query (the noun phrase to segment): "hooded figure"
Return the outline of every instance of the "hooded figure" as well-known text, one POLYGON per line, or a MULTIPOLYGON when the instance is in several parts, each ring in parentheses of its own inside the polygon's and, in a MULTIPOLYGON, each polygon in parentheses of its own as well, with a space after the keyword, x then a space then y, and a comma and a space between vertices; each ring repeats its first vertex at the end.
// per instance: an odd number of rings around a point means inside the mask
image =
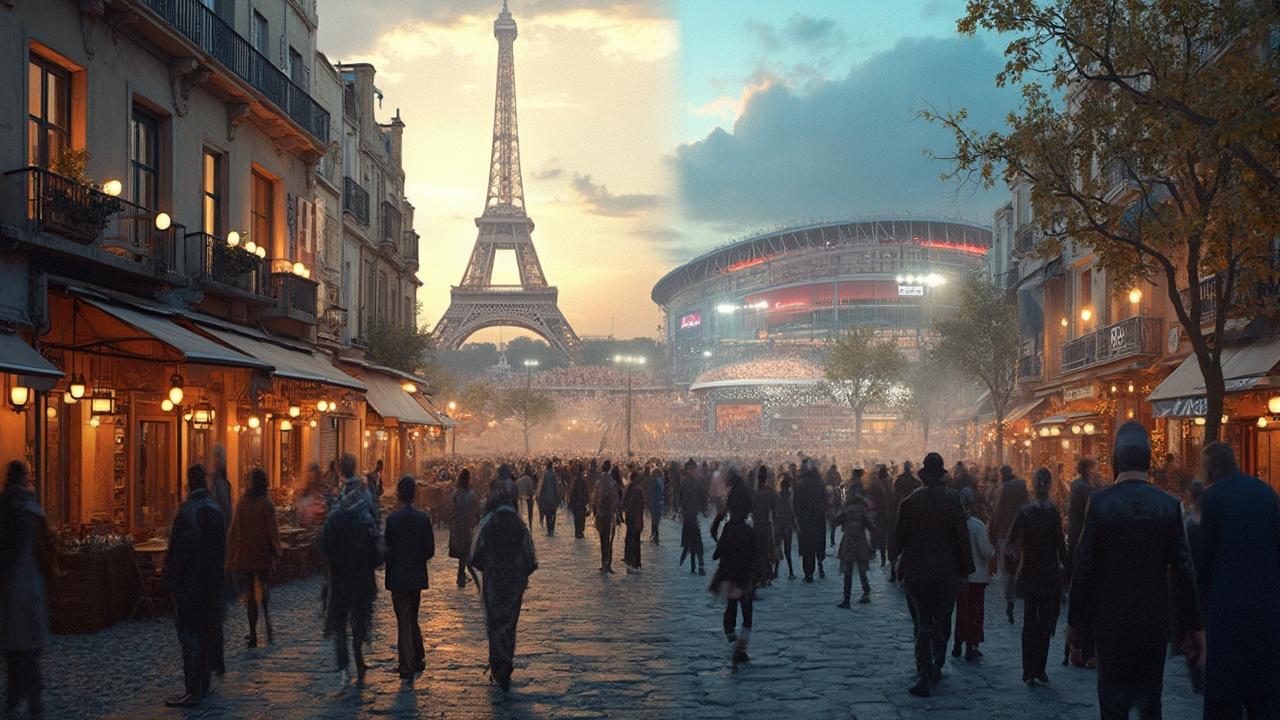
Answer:
POLYGON ((337 507, 327 518, 321 537, 321 548, 327 560, 331 581, 326 627, 334 639, 336 665, 340 675, 340 686, 344 687, 349 679, 347 640, 347 632, 350 627, 358 681, 362 683, 367 669, 362 649, 369 631, 373 602, 377 593, 375 570, 381 563, 380 535, 372 504, 372 498, 360 478, 349 478, 344 487, 337 507))
POLYGON ((974 571, 966 516, 958 493, 946 486, 946 470, 942 457, 935 452, 925 457, 919 476, 924 485, 902 501, 895 534, 896 544, 901 553, 897 572, 904 585, 915 629, 915 650, 918 681, 910 690, 912 695, 929 696, 940 678, 951 627, 951 618, 959 582, 974 571))
POLYGON ((530 533, 517 512, 515 494, 508 492, 500 492, 490 498, 486 514, 481 520, 470 565, 484 574, 482 594, 489 648, 489 670, 492 678, 504 691, 508 690, 513 669, 517 625, 529 576, 537 569, 538 565, 530 533))
POLYGON ((798 549, 802 562, 805 582, 812 583, 815 566, 819 563, 819 558, 825 554, 826 494, 820 477, 811 460, 806 459, 802 465, 794 494, 793 505, 795 520, 798 531, 798 549))

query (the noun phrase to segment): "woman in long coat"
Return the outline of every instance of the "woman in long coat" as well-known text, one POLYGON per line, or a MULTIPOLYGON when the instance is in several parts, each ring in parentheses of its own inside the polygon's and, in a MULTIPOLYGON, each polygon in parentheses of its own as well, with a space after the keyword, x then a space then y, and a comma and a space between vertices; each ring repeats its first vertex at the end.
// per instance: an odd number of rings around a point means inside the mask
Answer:
POLYGON ((245 605, 249 627, 247 642, 249 648, 257 647, 257 624, 259 603, 265 623, 267 644, 273 643, 274 635, 269 613, 269 590, 270 576, 282 554, 275 509, 268 494, 266 472, 256 467, 250 474, 250 486, 238 501, 228 534, 226 569, 238 576, 245 594, 245 605))
POLYGON ((752 496, 752 524, 757 544, 756 560, 758 567, 756 577, 761 586, 768 586, 776 576, 776 563, 774 527, 776 523, 779 501, 778 495, 768 484, 768 467, 761 464, 756 473, 757 487, 752 496))
POLYGON ((798 532, 798 549, 802 562, 804 574, 804 582, 813 582, 813 573, 817 564, 821 576, 825 576, 820 564, 826 548, 826 507, 827 499, 821 478, 810 460, 806 460, 801 470, 794 497, 793 506, 798 532))
POLYGON ((843 601, 837 606, 846 609, 851 607, 850 602, 852 582, 852 575, 856 566, 860 579, 863 594, 859 601, 860 605, 869 603, 870 586, 867 575, 871 553, 871 546, 868 540, 868 534, 874 531, 874 524, 869 507, 860 484, 854 483, 847 491, 844 504, 834 519, 842 527, 842 537, 837 553, 843 578, 843 601))
POLYGON ((449 545, 449 556, 458 560, 457 578, 456 582, 458 587, 465 587, 467 581, 466 564, 471 555, 472 537, 479 514, 479 505, 476 495, 470 488, 470 471, 464 468, 460 472, 452 499, 451 508, 451 521, 449 545))
POLYGON ((489 668, 492 679, 505 691, 509 689, 515 649, 517 625, 529 576, 537 569, 538 565, 529 530, 521 520, 515 506, 515 499, 509 492, 499 492, 489 500, 487 513, 481 521, 470 565, 484 574, 482 594, 489 648, 489 668))

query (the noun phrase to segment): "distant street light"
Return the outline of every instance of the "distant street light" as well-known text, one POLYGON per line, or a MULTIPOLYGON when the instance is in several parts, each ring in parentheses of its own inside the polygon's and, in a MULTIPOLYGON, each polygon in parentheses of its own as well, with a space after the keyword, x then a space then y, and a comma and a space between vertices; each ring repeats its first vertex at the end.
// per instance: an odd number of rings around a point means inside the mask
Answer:
POLYGON ((633 374, 634 367, 638 365, 644 365, 647 361, 644 356, 634 356, 614 355, 614 364, 626 365, 627 369, 627 392, 626 415, 626 450, 628 458, 632 456, 632 422, 633 374))

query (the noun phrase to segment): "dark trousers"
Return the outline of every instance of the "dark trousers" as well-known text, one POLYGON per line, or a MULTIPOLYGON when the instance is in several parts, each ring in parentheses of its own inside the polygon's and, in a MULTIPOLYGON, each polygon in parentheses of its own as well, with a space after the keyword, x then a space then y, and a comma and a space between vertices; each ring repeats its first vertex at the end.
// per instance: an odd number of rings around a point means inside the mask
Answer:
POLYGON ((655 544, 659 543, 661 512, 656 513, 651 513, 650 540, 655 544))
POLYGON ((596 526, 599 536, 600 541, 601 567, 604 569, 611 569, 612 558, 613 528, 611 524, 607 523, 597 522, 596 526))
POLYGON ((802 566, 804 577, 809 578, 813 576, 817 562, 817 553, 813 551, 801 552, 802 566))
POLYGON ((914 626, 915 655, 917 670, 922 679, 935 683, 944 662, 951 628, 951 616, 955 602, 955 583, 935 585, 915 586, 908 584, 906 588, 907 599, 914 626))
POLYGON ((735 634, 738 608, 741 608, 743 629, 749 630, 752 626, 753 618, 753 598, 748 595, 737 599, 730 598, 727 603, 723 619, 725 635, 730 636, 735 634))
POLYGON ((222 644, 221 600, 215 597, 212 608, 185 608, 180 605, 175 609, 175 623, 183 659, 184 681, 186 693, 198 698, 208 693, 211 673, 215 667, 217 656, 216 646, 222 644))
POLYGON ((552 510, 551 512, 542 512, 543 521, 548 536, 553 536, 555 527, 556 517, 556 511, 552 510))
MULTIPOLYGON (((851 572, 843 574, 843 597, 846 602, 851 598, 853 572, 851 572)), ((870 586, 866 570, 864 570, 859 567, 858 572, 862 589, 864 594, 869 594, 870 590, 870 586)))
POLYGON ((1144 642, 1134 642, 1132 638, 1119 642, 1103 644, 1103 633, 1098 633, 1097 664, 1099 705, 1101 720, 1128 720, 1130 709, 1138 709, 1140 720, 1159 720, 1162 716, 1161 697, 1167 644, 1163 638, 1148 639, 1144 642))
POLYGON ((397 623, 398 671, 401 676, 412 676, 425 660, 424 646, 419 621, 419 614, 421 591, 391 592, 392 601, 397 623))
POLYGON ((528 525, 531 529, 533 527, 533 523, 534 515, 533 516, 534 500, 531 498, 527 498, 526 501, 528 520, 528 525))
POLYGON ((356 603, 342 608, 331 609, 330 628, 333 635, 336 664, 336 669, 340 671, 347 669, 349 664, 348 641, 348 623, 351 631, 350 643, 354 654, 357 673, 362 678, 366 665, 364 658, 363 648, 369 629, 372 609, 370 603, 356 603))
POLYGON ((466 573, 466 564, 463 559, 459 559, 458 562, 457 575, 456 584, 460 587, 465 585, 467 576, 466 573))
POLYGON ((1033 679, 1045 674, 1051 636, 1055 631, 1060 609, 1060 599, 1058 595, 1035 595, 1029 594, 1024 596, 1024 619, 1021 638, 1022 652, 1023 681, 1033 679))
POLYGON ((955 624, 955 642, 958 646, 962 642, 971 647, 975 647, 984 641, 984 620, 986 583, 967 583, 957 592, 957 602, 955 624))
POLYGON ((39 663, 40 649, 4 653, 8 669, 6 707, 12 709, 25 699, 30 713, 42 706, 40 697, 43 687, 39 663))
POLYGON ((1204 720, 1254 720, 1273 720, 1280 717, 1280 692, 1267 695, 1253 696, 1242 698, 1216 698, 1206 697, 1204 701, 1204 720))
POLYGON ((641 567, 641 529, 628 525, 624 539, 624 563, 629 566, 637 569, 641 567))
POLYGON ((786 560, 789 575, 794 575, 792 560, 792 551, 793 533, 790 531, 785 531, 782 537, 783 552, 786 560))
POLYGON ((585 537, 585 530, 586 514, 585 510, 574 510, 574 524, 575 538, 581 539, 585 537))

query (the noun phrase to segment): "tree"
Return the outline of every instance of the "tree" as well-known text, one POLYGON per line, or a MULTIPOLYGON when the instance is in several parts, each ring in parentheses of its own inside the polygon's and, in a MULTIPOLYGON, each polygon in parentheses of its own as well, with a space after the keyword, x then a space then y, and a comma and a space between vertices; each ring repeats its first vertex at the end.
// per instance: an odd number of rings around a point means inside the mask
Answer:
POLYGON ((936 422, 942 422, 948 420, 956 408, 961 397, 956 391, 957 384, 950 367, 933 350, 924 353, 920 359, 908 367, 904 375, 906 392, 899 397, 898 406, 905 420, 916 423, 921 430, 923 443, 928 446, 930 433, 936 422))
POLYGON ((468 383, 462 388, 458 401, 458 418, 462 427, 477 435, 482 434, 490 421, 495 421, 499 419, 501 404, 501 399, 497 390, 489 383, 477 380, 468 383))
POLYGON ((371 323, 367 336, 367 347, 364 358, 372 362, 408 373, 422 375, 432 372, 434 364, 434 341, 428 329, 410 324, 396 323, 380 318, 371 323))
POLYGON ((1013 35, 997 83, 1021 86, 1024 106, 1009 118, 1009 131, 981 134, 966 127, 966 112, 924 115, 949 127, 957 137, 953 176, 978 176, 988 188, 1000 177, 1029 181, 1040 253, 1050 257, 1071 242, 1093 251, 1118 289, 1135 282, 1162 280, 1180 325, 1193 350, 1206 387, 1205 441, 1217 440, 1225 395, 1221 358, 1226 319, 1247 309, 1240 300, 1273 275, 1272 244, 1280 229, 1280 111, 1280 58, 1272 35, 1280 24, 1280 4, 1237 0, 1181 0, 1135 3, 1070 0, 1036 3, 1019 0, 975 0, 957 26, 961 32, 992 31, 1013 35))
POLYGON ((854 414, 854 447, 861 445, 863 415, 871 406, 887 404, 901 379, 907 361, 890 340, 876 340, 874 328, 856 325, 832 343, 824 369, 830 392, 836 398, 848 404, 854 414))
POLYGON ((523 388, 517 388, 504 391, 501 396, 500 418, 505 419, 513 419, 522 426, 525 451, 526 455, 530 452, 529 439, 529 429, 552 418, 557 413, 554 401, 547 395, 535 390, 523 388))
POLYGON ((987 281, 975 278, 967 281, 960 291, 960 304, 954 315, 937 323, 939 338, 935 353, 941 361, 978 379, 987 388, 995 416, 997 464, 1004 464, 1004 421, 1015 388, 1020 340, 1016 319, 1016 306, 1014 297, 987 281))

